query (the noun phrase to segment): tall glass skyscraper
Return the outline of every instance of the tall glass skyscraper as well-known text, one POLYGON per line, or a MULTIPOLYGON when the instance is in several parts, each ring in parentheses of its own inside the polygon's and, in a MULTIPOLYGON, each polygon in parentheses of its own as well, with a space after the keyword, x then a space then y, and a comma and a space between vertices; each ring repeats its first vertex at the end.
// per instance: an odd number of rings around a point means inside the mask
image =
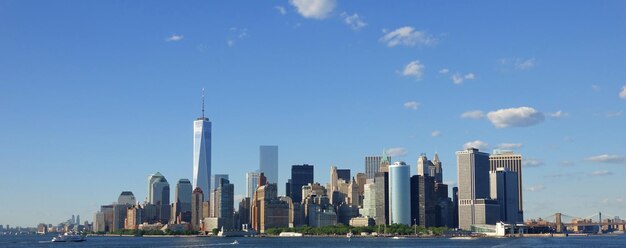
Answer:
POLYGON ((260 148, 260 160, 259 158, 260 166, 260 172, 263 172, 266 178, 268 183, 278 183, 278 146, 272 145, 261 145, 260 148))
POLYGON ((204 199, 209 199, 211 175, 211 122, 204 115, 204 94, 203 97, 202 116, 194 121, 194 133, 193 156, 193 172, 192 185, 194 189, 198 187, 202 189, 204 195, 204 199))
POLYGON ((410 200, 410 178, 410 167, 403 162, 395 162, 394 164, 389 166, 389 192, 390 224, 400 224, 411 225, 410 200))

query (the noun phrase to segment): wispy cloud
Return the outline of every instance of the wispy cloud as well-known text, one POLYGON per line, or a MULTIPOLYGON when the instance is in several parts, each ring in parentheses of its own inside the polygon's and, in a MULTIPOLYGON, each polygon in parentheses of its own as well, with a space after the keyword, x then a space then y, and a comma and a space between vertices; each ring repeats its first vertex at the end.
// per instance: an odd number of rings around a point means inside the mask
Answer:
POLYGON ((340 15, 343 19, 345 24, 352 29, 352 30, 357 31, 366 26, 367 26, 367 23, 356 13, 349 15, 345 12, 344 12, 340 15))
POLYGON ((472 111, 467 111, 461 114, 461 118, 468 119, 481 119, 485 117, 483 111, 479 110, 470 110, 472 111))
POLYGON ((237 41, 248 37, 248 32, 246 28, 242 28, 232 27, 229 29, 230 33, 230 37, 228 38, 226 42, 229 48, 230 47, 234 47, 237 41))
POLYGON ((573 166, 576 164, 572 161, 568 160, 563 160, 565 161, 561 161, 560 165, 562 166, 569 167, 573 166))
POLYGON ((624 87, 623 85, 621 92, 620 90, 619 97, 622 99, 626 99, 626 85, 624 87))
POLYGON ((281 15, 285 15, 287 12, 285 8, 286 7, 280 6, 275 6, 274 9, 276 9, 281 15))
POLYGON ((165 41, 170 42, 174 42, 182 40, 184 37, 185 36, 174 34, 172 34, 172 35, 166 38, 165 41))
POLYGON ((597 91, 596 92, 601 90, 601 87, 600 86, 596 84, 592 84, 591 87, 593 91, 597 91))
POLYGON ((569 114, 561 110, 559 110, 553 113, 549 113, 549 116, 555 118, 560 118, 567 117, 569 114))
POLYGON ((612 118, 622 116, 623 112, 621 111, 610 111, 612 112, 607 112, 603 115, 608 118, 612 118))
POLYGON ((466 80, 474 80, 476 77, 474 73, 469 73, 464 75, 458 74, 460 73, 456 73, 451 76, 451 79, 454 84, 460 84, 464 82, 466 80))
POLYGON ((403 104, 404 107, 408 109, 417 110, 419 107, 420 105, 421 104, 415 101, 408 101, 403 104))
POLYGON ((604 154, 600 154, 602 155, 592 156, 585 159, 585 160, 593 162, 603 163, 620 164, 626 164, 626 157, 624 156, 618 155, 604 154))
POLYGON ((484 142, 480 140, 476 140, 467 142, 463 145, 463 149, 474 148, 481 150, 486 150, 488 147, 488 143, 484 142))
POLYGON ((612 175, 613 173, 609 171, 605 170, 600 170, 598 171, 594 171, 590 174, 593 176, 605 176, 612 175))
POLYGON ((323 19, 327 18, 334 9, 336 5, 336 0, 290 0, 289 3, 296 8, 297 12, 302 16, 306 18, 317 19, 323 19))
POLYGON ((498 63, 502 66, 506 68, 511 68, 517 70, 527 70, 533 68, 536 64, 536 59, 534 58, 503 58, 498 60, 498 63))
POLYGON ((449 69, 445 68, 444 68, 440 70, 439 71, 440 74, 445 74, 449 73, 449 69))
POLYGON ((522 148, 523 146, 523 144, 519 143, 502 143, 495 146, 499 149, 509 150, 513 149, 522 148))
POLYGON ((535 184, 537 185, 532 185, 527 187, 526 190, 526 191, 533 192, 537 192, 545 190, 546 187, 542 184, 535 184))
POLYGON ((407 155, 408 154, 408 150, 406 148, 402 147, 393 147, 395 148, 390 148, 386 150, 387 155, 393 157, 403 157, 407 155))
POLYGON ((436 43, 436 38, 429 34, 424 31, 417 31, 413 27, 405 26, 386 33, 384 29, 385 35, 380 38, 380 42, 385 43, 389 47, 394 47, 400 45, 408 46, 423 45, 431 45, 436 43))
POLYGON ((431 136, 434 137, 438 137, 442 135, 442 132, 438 130, 435 130, 431 132, 431 136))
POLYGON ((522 164, 523 167, 538 167, 543 165, 543 162, 537 159, 533 159, 531 158, 529 159, 523 159, 522 164))
POLYGON ((517 108, 512 108, 502 109, 495 111, 489 112, 487 116, 489 120, 496 128, 519 127, 525 127, 535 125, 540 123, 545 120, 545 116, 540 112, 530 107, 521 107, 517 108))
POLYGON ((415 78, 416 80, 420 80, 423 74, 425 66, 421 64, 419 60, 415 60, 410 62, 406 65, 402 71, 402 75, 404 76, 411 77, 415 78))

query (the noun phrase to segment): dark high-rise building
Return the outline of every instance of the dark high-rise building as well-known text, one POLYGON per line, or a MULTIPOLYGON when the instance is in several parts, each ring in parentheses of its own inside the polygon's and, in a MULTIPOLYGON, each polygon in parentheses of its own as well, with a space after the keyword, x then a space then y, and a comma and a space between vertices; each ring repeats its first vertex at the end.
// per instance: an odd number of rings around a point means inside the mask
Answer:
POLYGON ((459 222, 459 218, 458 213, 459 215, 458 207, 459 203, 458 192, 458 187, 453 187, 452 192, 453 197, 452 202, 453 202, 452 219, 452 227, 454 228, 458 228, 459 222))
MULTIPOLYGON (((522 185, 522 155, 516 154, 512 151, 500 150, 495 150, 494 154, 490 155, 489 159, 490 165, 490 172, 496 172, 497 169, 504 168, 508 170, 517 174, 517 184, 518 195, 517 197, 518 201, 518 205, 517 222, 523 222, 523 199, 522 194, 523 190, 522 185)), ((508 220, 511 222, 514 220, 508 220)))
POLYGON ((435 190, 435 177, 415 175, 411 177, 411 191, 410 195, 411 199, 411 216, 412 222, 425 227, 432 227, 437 226, 436 219, 437 221, 437 213, 436 209, 437 201, 437 196, 435 190))
POLYGON ((351 173, 350 169, 337 169, 337 175, 338 179, 342 179, 346 182, 349 183, 351 180, 351 173))
POLYGON ((372 179, 375 177, 376 173, 380 172, 380 166, 383 161, 391 161, 391 157, 385 155, 384 156, 367 156, 365 158, 365 170, 366 178, 368 179, 372 179), (382 158, 385 156, 387 158, 385 159, 382 158))
POLYGON ((376 222, 376 225, 384 225, 382 224, 388 225, 389 223, 389 179, 388 172, 377 172, 374 178, 375 186, 376 215, 374 218, 376 222))
POLYGON ((302 186, 304 186, 314 182, 314 169, 313 165, 304 164, 302 165, 292 165, 291 174, 291 178, 286 185, 290 188, 286 190, 288 194, 287 194, 292 200, 294 202, 300 203, 302 200, 302 186))

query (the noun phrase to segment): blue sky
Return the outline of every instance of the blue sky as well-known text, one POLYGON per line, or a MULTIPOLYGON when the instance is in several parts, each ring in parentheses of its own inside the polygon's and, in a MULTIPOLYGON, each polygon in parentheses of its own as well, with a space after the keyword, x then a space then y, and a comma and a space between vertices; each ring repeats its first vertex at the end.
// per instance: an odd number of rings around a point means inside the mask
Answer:
POLYGON ((602 210, 604 215, 625 215, 626 135, 624 131, 626 104, 626 3, 622 2, 547 1, 503 2, 471 1, 323 1, 314 2, 286 1, 0 1, 0 15, 0 199, 0 224, 32 226, 40 222, 58 223, 77 213, 89 221, 100 205, 114 202, 121 191, 130 190, 142 201, 146 196, 146 176, 159 170, 173 186, 179 178, 192 178, 192 121, 200 115, 200 89, 206 88, 207 114, 213 123, 213 173, 229 173, 237 194, 245 194, 245 173, 258 167, 258 145, 271 144, 279 145, 279 190, 282 195, 291 164, 315 164, 315 180, 326 184, 331 165, 363 172, 364 155, 378 155, 385 148, 410 165, 414 174, 418 154, 438 152, 444 164, 444 181, 454 185, 457 179, 455 153, 468 143, 488 151, 500 147, 511 147, 524 156, 524 204, 527 218, 548 216, 558 211, 581 218, 602 210))

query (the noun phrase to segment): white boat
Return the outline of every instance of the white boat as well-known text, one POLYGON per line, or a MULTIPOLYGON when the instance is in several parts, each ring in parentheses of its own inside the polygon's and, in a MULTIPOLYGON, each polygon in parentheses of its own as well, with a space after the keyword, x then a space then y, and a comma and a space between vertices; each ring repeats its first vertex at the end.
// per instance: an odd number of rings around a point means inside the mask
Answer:
POLYGON ((85 239, 83 235, 78 234, 74 233, 67 232, 62 235, 58 235, 57 237, 52 238, 51 242, 78 242, 85 241, 85 239))
POLYGON ((232 245, 236 245, 240 243, 236 240, 231 243, 232 245))
POLYGON ((302 237, 303 235, 302 233, 292 232, 282 232, 278 235, 281 237, 302 237))
POLYGON ((349 231, 346 235, 347 238, 351 238, 353 234, 350 232, 349 231))

